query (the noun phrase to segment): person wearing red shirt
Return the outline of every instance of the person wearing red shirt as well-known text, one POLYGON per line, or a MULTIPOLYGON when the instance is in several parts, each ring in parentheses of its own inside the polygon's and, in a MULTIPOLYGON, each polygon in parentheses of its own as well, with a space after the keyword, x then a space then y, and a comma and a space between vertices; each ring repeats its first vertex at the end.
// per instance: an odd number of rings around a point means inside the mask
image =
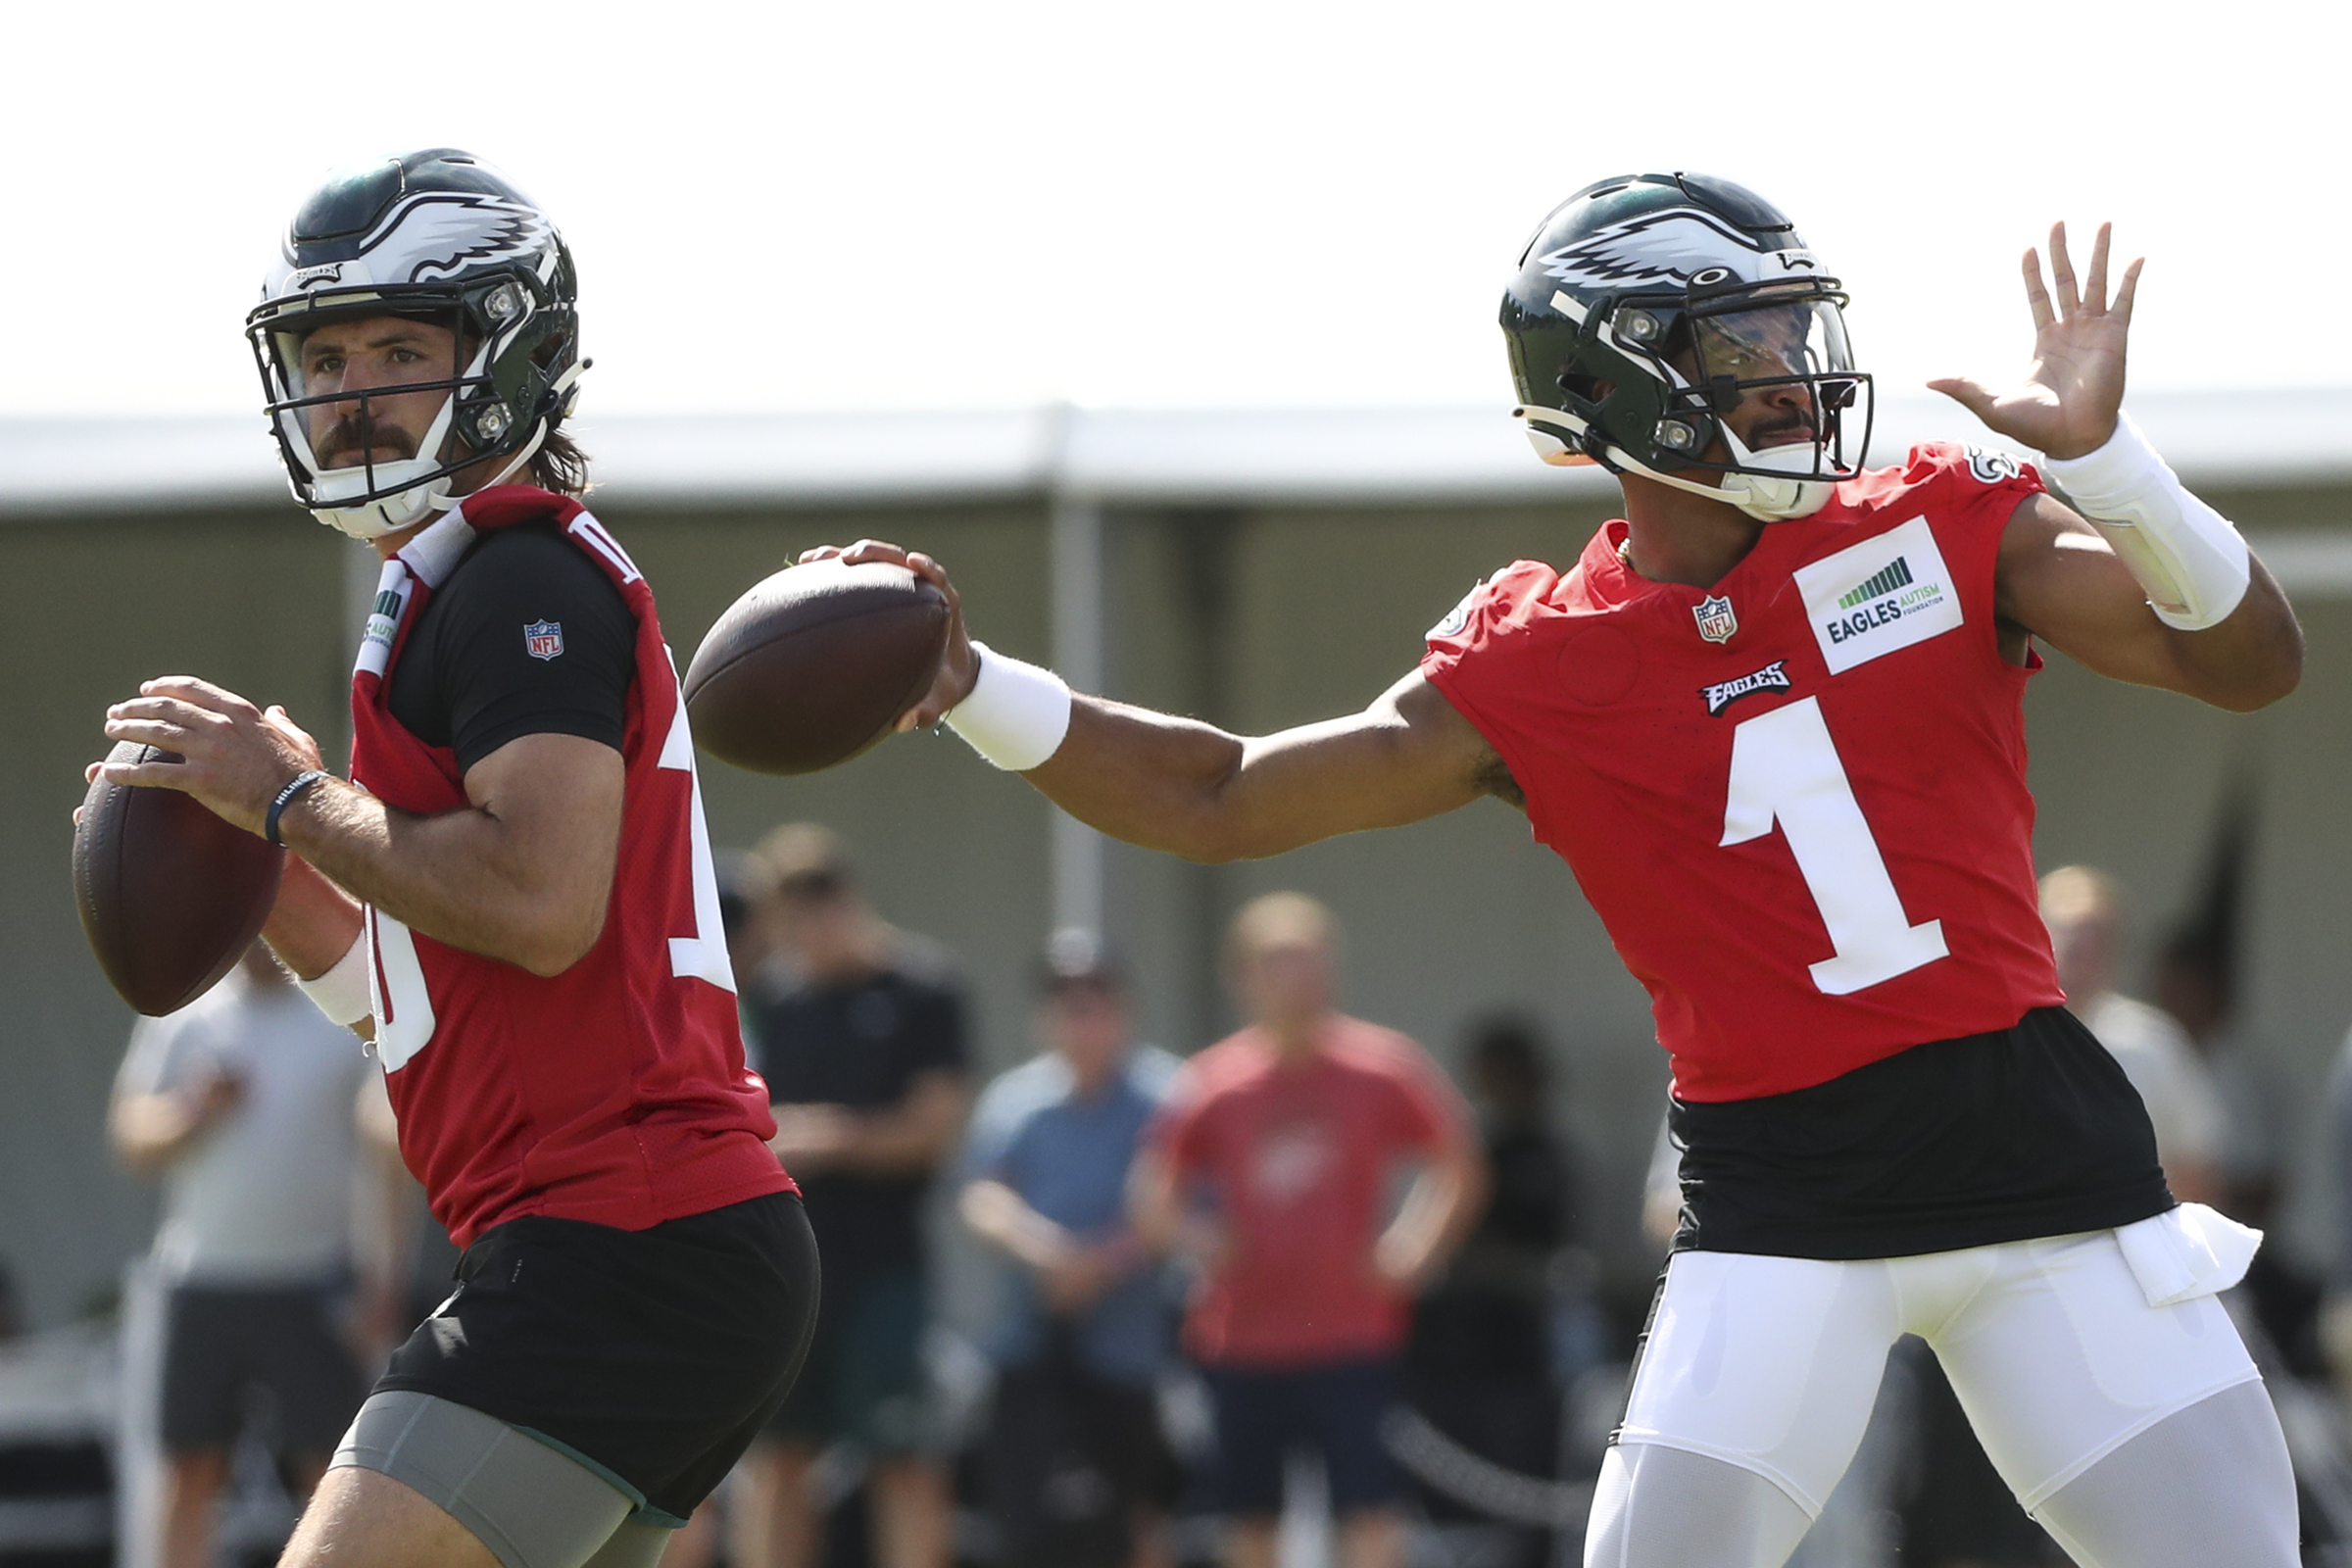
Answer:
MULTIPOLYGON (((1615 1568, 1751 1568, 1786 1561, 1855 1452, 1893 1340, 1917 1332, 1937 1352, 2003 1479, 2085 1568, 2295 1563, 2295 1491, 2275 1410, 2216 1293, 2242 1275, 2257 1237, 2165 1190, 2146 1114, 2114 1059, 2066 1012, 2036 910, 2021 703, 2043 641, 2102 674, 2247 711, 2278 700, 2300 680, 2302 637, 2286 599, 2230 522, 2185 488, 2121 411, 2136 262, 2110 287, 2105 228, 2079 277, 2060 230, 2024 261, 2034 359, 2014 386, 1933 382, 2043 462, 1936 442, 1880 470, 1864 467, 1872 388, 1843 332, 1844 292, 1778 208, 1730 181, 1683 172, 1603 179, 1555 208, 1520 255, 1501 311, 1523 420, 1547 462, 1601 464, 1620 480, 1625 513, 1555 564, 1521 561, 1482 583, 1431 632, 1420 665, 1358 713, 1256 739, 1086 696, 954 630, 939 675, 904 726, 944 722, 1080 819, 1115 837, 1210 862, 1262 856, 1499 798, 1566 859, 1651 1004, 1672 1070, 1685 1208, 1626 1413, 1595 1491, 1586 1560, 1615 1568)), ((953 595, 937 561, 872 540, 832 555, 904 562, 953 595)))
POLYGON ((585 461, 561 427, 580 369, 571 257, 544 212, 470 155, 444 147, 380 161, 329 179, 297 213, 248 326, 294 492, 319 519, 370 545, 383 564, 353 680, 351 780, 328 774, 316 742, 287 716, 194 677, 164 677, 108 710, 107 735, 180 753, 180 760, 94 765, 112 783, 182 790, 223 818, 292 852, 265 937, 329 1017, 363 1034, 384 1072, 404 1158, 461 1248, 457 1290, 399 1349, 351 1427, 285 1551, 288 1567, 389 1568, 650 1568, 789 1390, 815 1313, 816 1250, 794 1185, 764 1142, 774 1133, 764 1087, 746 1067, 690 732, 650 589, 626 552, 580 503, 585 461))
POLYGON ((1398 1477, 1380 1440, 1381 1418, 1394 1399, 1394 1362, 1406 1331, 1410 1300, 1474 1216, 1485 1175, 1458 1097, 1412 1040, 1335 1010, 1335 924, 1322 905, 1296 893, 1258 898, 1236 915, 1228 945, 1232 979, 1252 1023, 1188 1062, 1132 1176, 1133 1221, 1148 1244, 1192 1254, 1203 1271, 1183 1325, 1186 1348, 1206 1372, 1216 1407, 1218 1492, 1233 1568, 1273 1568, 1285 1461, 1294 1446, 1319 1450, 1342 1532, 1344 1568, 1395 1568, 1402 1562, 1398 1477), (1388 1215, 1391 1178, 1408 1161, 1420 1167, 1400 1207, 1388 1215))

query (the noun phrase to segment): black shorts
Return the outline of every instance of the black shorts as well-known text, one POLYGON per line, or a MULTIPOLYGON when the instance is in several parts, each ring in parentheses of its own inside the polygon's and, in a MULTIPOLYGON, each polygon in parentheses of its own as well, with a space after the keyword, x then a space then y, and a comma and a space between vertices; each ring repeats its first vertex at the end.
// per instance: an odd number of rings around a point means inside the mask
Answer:
POLYGON ((989 1511, 1002 1534, 998 1561, 1004 1568, 1117 1568, 1133 1560, 1132 1525, 1138 1505, 1170 1512, 1181 1488, 1181 1473, 1161 1428, 1154 1390, 1095 1376, 1065 1356, 1003 1368, 995 1392, 984 1469, 989 1511))
POLYGON ((1228 1515, 1262 1516, 1281 1512, 1286 1459, 1295 1448, 1311 1448, 1324 1459, 1331 1509, 1340 1514, 1396 1503, 1404 1494, 1403 1480, 1382 1441, 1382 1421, 1396 1398, 1394 1361, 1384 1356, 1275 1370, 1212 1367, 1204 1369, 1214 1403, 1219 1509, 1228 1515))
POLYGON ((168 1452, 230 1447, 240 1432, 251 1397, 258 1390, 265 1397, 279 1453, 325 1458, 360 1404, 361 1374, 355 1355, 333 1321, 338 1290, 324 1285, 257 1288, 180 1284, 168 1292, 160 1414, 161 1442, 168 1452))
POLYGON ((498 1225, 478 1239, 459 1259, 457 1294, 398 1349, 377 1390, 425 1393, 481 1411, 568 1451, 644 1497, 647 1512, 682 1523, 721 1480, 788 1391, 807 1349, 818 1294, 817 1250, 798 1198, 774 1194, 632 1232, 576 1220, 532 1216, 498 1225))

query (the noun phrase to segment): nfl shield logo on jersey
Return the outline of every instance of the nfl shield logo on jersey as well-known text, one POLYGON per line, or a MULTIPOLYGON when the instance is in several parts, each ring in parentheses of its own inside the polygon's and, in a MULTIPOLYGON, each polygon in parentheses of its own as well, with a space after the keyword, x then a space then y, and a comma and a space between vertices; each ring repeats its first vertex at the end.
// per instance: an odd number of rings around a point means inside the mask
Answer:
POLYGON ((527 653, 534 659, 550 661, 564 654, 564 646, 561 622, 535 621, 524 625, 527 653))
POLYGON ((1707 641, 1724 644, 1735 635, 1740 627, 1731 602, 1726 596, 1710 596, 1693 608, 1698 633, 1707 641))

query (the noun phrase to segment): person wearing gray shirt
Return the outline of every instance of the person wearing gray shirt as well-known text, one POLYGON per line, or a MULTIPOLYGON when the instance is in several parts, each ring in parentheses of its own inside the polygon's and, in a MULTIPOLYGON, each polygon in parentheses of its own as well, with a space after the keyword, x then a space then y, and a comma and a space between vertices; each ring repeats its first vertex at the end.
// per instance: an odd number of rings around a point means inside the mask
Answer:
POLYGON ((325 1020, 259 942, 221 983, 180 1011, 137 1024, 108 1112, 111 1141, 126 1166, 163 1179, 163 1215, 150 1258, 167 1291, 159 1427, 168 1468, 162 1503, 161 1568, 206 1568, 212 1558, 212 1513, 229 1476, 231 1454, 253 1393, 267 1396, 282 1468, 304 1495, 315 1486, 361 1397, 360 1368, 336 1312, 350 1267, 357 1093, 370 1065, 352 1032, 325 1020))

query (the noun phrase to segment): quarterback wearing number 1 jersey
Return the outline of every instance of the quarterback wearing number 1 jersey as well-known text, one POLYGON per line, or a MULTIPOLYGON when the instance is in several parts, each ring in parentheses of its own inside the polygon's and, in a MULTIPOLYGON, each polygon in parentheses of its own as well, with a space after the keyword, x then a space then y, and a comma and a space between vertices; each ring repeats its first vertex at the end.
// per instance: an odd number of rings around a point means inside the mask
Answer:
POLYGON ((1729 576, 1705 589, 1641 579, 1622 561, 1623 522, 1601 529, 1567 574, 1525 561, 1495 574, 1431 634, 1423 672, 1489 739, 1522 791, 1535 836, 1566 858, 1628 966, 1648 990, 1680 1100, 1733 1101, 1807 1088, 1924 1042, 2006 1028, 2031 1009, 2063 1001, 2036 903, 2021 698, 2033 669, 2004 659, 1994 628, 1994 565, 2003 527, 2039 479, 2009 459, 1943 444, 1915 450, 1907 464, 1847 482, 1821 512, 1772 525, 1729 576))
MULTIPOLYGON (((2104 229, 2080 279, 2063 241, 2024 259, 2036 353, 2020 386, 1935 382, 2042 463, 1931 443, 1888 469, 1864 466, 1873 386, 1844 334, 1844 290, 1777 207, 1732 182, 1685 172, 1602 179, 1556 207, 1523 249, 1500 311, 1523 420, 1546 462, 1599 465, 1620 480, 1626 506, 1566 570, 1524 561, 1494 573, 1430 633, 1420 664, 1358 713, 1253 738, 1091 697, 955 632, 945 668, 908 727, 940 720, 1099 830, 1206 861, 1269 856, 1339 834, 1413 822, 1492 795, 1524 808, 1536 837, 1565 857, 1630 970, 1646 987, 1674 1077, 1667 1117, 1679 1152, 1683 1216, 1584 1541, 1588 1568, 1771 1568, 1796 1548, 1860 1446, 1891 1345, 1915 1333, 1935 1350, 1998 1473, 2082 1568, 2292 1568, 2295 1492, 2276 1412, 2218 1295, 2242 1277, 2258 1236, 2167 1191, 2147 1114, 2117 1061, 2064 1006, 2036 899, 2021 703, 2044 642, 2102 674, 2248 711, 2297 683, 2302 646, 2290 606, 2229 522, 2183 487, 2120 411, 2135 263, 2110 296, 2104 229)), ((851 560, 901 560, 952 592, 939 563, 869 540, 851 560)))

